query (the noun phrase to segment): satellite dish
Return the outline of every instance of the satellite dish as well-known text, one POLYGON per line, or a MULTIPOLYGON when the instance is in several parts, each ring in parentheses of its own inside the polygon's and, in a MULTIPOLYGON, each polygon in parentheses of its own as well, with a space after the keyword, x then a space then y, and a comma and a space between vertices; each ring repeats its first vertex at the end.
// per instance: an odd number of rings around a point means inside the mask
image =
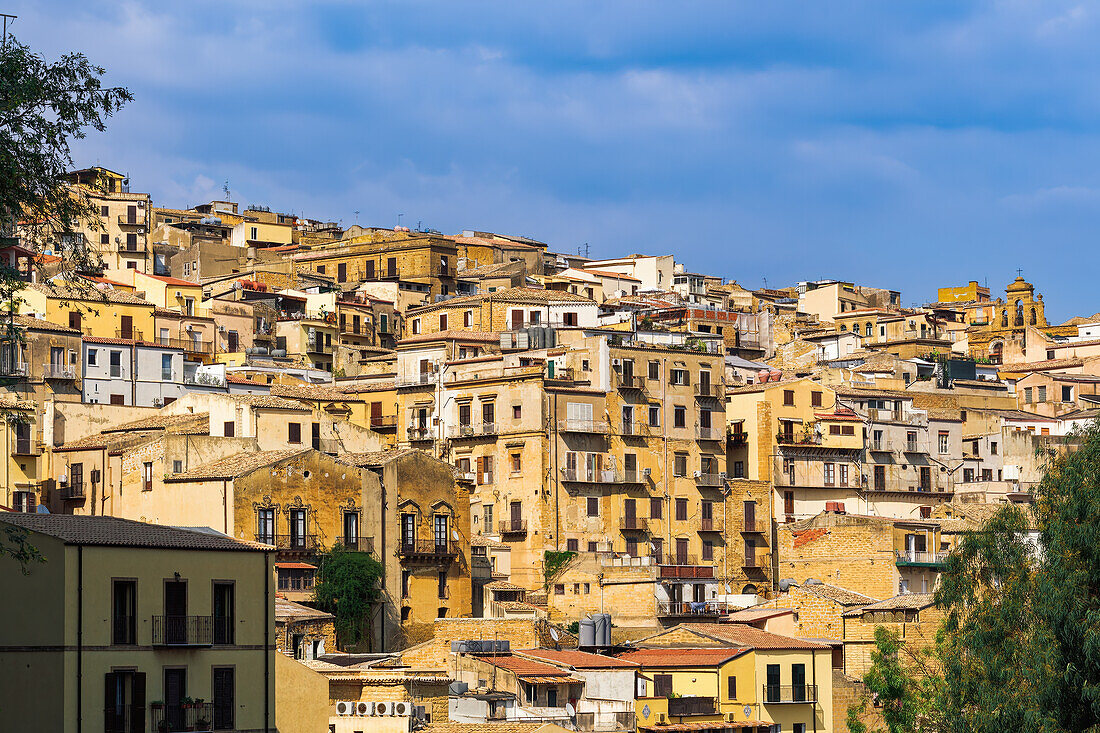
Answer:
POLYGON ((460 538, 460 536, 457 530, 452 530, 452 539, 457 542, 460 538))
POLYGON ((571 718, 575 716, 575 708, 571 703, 567 703, 565 708, 567 715, 571 718))
POLYGON ((725 593, 730 595, 731 591, 731 587, 729 583, 725 583, 724 587, 725 589, 725 593))
POLYGON ((552 640, 556 642, 560 640, 560 634, 556 628, 550 628, 549 634, 552 640))
POLYGON ((36 508, 36 513, 41 514, 50 514, 49 509, 45 506, 39 503, 36 508))

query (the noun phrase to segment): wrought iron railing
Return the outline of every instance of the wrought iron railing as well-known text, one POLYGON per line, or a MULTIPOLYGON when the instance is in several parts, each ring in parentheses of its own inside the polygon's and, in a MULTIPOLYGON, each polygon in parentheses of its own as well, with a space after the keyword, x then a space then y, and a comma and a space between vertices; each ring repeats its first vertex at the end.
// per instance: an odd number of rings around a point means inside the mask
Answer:
POLYGON ((152 617, 152 645, 157 646, 204 646, 213 644, 213 616, 182 616, 166 615, 152 617))
POLYGON ((193 732, 205 732, 214 730, 214 703, 194 703, 182 703, 172 706, 154 704, 150 706, 151 730, 157 733, 173 733, 186 731, 193 732))
POLYGON ((770 704, 779 703, 791 704, 796 703, 817 703, 817 685, 802 684, 800 685, 763 685, 763 701, 770 704))

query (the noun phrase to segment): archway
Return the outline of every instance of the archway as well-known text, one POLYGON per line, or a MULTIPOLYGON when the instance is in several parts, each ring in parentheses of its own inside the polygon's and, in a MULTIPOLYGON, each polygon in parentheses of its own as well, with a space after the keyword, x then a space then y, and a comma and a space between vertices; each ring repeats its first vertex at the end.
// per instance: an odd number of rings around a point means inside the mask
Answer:
POLYGON ((1002 341, 998 340, 991 343, 989 347, 989 358, 992 364, 1002 364, 1003 356, 1004 345, 1002 341))

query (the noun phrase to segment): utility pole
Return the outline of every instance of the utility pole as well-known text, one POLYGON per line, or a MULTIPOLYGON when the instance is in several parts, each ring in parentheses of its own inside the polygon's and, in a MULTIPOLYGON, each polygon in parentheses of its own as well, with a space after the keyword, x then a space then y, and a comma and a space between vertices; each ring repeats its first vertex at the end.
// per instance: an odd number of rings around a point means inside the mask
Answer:
POLYGON ((2 36, 0 36, 0 48, 6 51, 8 39, 8 30, 9 21, 13 24, 18 16, 4 13, 0 13, 0 15, 3 19, 3 27, 2 36))

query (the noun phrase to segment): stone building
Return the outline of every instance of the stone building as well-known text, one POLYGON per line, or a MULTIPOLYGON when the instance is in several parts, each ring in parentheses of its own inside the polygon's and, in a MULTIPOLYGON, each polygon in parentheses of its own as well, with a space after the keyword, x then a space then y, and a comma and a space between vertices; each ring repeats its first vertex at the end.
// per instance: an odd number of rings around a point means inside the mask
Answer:
POLYGON ((275 646, 278 651, 299 660, 310 660, 337 649, 333 615, 286 599, 280 596, 275 597, 275 646))
POLYGON ((933 645, 944 616, 943 612, 936 607, 932 594, 912 593, 894 596, 881 601, 843 612, 844 674, 859 679, 870 669, 872 662, 871 655, 875 648, 874 631, 880 626, 898 634, 907 649, 902 661, 903 665, 919 650, 933 645))
POLYGON ((1047 322, 1042 294, 1035 292, 1034 285, 1026 281, 1022 277, 1018 277, 1007 286, 1005 299, 998 298, 992 305, 992 317, 987 323, 975 323, 968 329, 967 342, 970 356, 990 360, 994 365, 1018 360, 1016 356, 1026 351, 1026 332, 1029 327, 1038 327, 1050 333, 1052 328, 1060 335, 1076 335, 1076 327, 1054 327, 1047 322))

